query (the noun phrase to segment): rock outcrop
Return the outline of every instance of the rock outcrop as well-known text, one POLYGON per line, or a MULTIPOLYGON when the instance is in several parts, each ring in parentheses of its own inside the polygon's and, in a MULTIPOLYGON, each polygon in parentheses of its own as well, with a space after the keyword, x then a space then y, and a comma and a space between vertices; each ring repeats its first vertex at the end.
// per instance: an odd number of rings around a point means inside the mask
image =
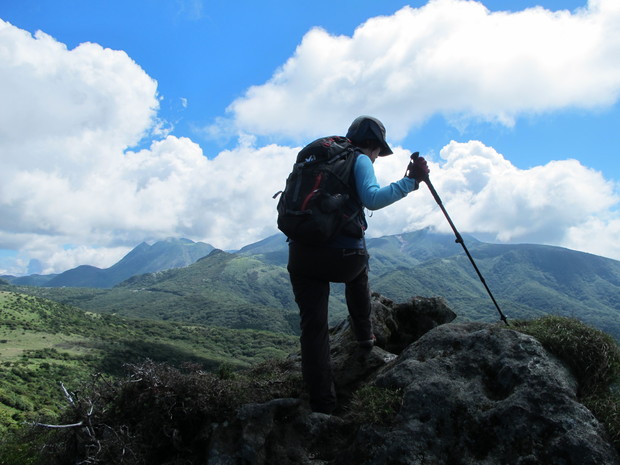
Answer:
POLYGON ((345 403, 355 389, 364 383, 392 390, 402 395, 401 405, 390 424, 351 421, 346 409, 337 415, 311 413, 303 399, 278 399, 262 404, 249 404, 242 407, 232 421, 212 426, 204 463, 211 465, 253 464, 424 465, 471 465, 475 464, 510 465, 616 465, 620 463, 616 452, 606 439, 604 430, 589 410, 576 400, 577 383, 565 366, 547 352, 536 339, 502 326, 479 323, 453 323, 455 316, 440 299, 415 298, 404 304, 397 304, 376 295, 373 304, 373 316, 378 345, 369 352, 358 349, 345 321, 332 330, 332 353, 334 374, 338 382, 339 399, 345 403))

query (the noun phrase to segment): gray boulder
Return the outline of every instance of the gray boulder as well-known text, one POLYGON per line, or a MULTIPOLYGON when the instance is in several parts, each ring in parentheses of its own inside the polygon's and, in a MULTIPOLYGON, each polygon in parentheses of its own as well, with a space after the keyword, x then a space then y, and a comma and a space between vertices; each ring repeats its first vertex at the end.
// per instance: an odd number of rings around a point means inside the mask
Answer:
POLYGON ((378 294, 373 294, 371 306, 371 317, 374 333, 377 339, 375 348, 371 351, 359 348, 348 319, 343 320, 340 324, 331 329, 330 338, 332 368, 335 380, 339 403, 346 402, 358 387, 376 375, 379 369, 396 358, 399 353, 410 344, 435 327, 451 322, 456 318, 456 314, 448 307, 442 298, 430 298, 414 297, 403 303, 396 303, 378 294))
POLYGON ((571 373, 533 338, 498 325, 478 323, 449 323, 456 317, 441 299, 414 298, 404 304, 396 304, 380 296, 374 296, 373 316, 378 345, 370 351, 361 351, 354 342, 347 321, 332 329, 332 361, 340 399, 347 399, 358 386, 369 384, 402 392, 402 405, 390 425, 353 422, 347 410, 333 416, 311 413, 304 399, 277 399, 264 404, 249 404, 242 407, 232 421, 211 426, 204 434, 210 437, 205 463, 211 465, 255 464, 412 465, 535 465, 618 465, 620 461, 598 421, 576 398, 577 384, 571 373))
POLYGON ((614 449, 605 438, 605 432, 592 413, 576 400, 577 384, 569 371, 533 338, 518 332, 486 324, 470 323, 445 325, 430 332, 409 347, 389 366, 382 370, 375 381, 378 386, 403 388, 403 403, 394 425, 387 431, 363 425, 354 448, 359 457, 373 457, 356 462, 372 464, 403 463, 419 464, 442 463, 448 464, 575 465, 618 464, 618 458, 614 449))

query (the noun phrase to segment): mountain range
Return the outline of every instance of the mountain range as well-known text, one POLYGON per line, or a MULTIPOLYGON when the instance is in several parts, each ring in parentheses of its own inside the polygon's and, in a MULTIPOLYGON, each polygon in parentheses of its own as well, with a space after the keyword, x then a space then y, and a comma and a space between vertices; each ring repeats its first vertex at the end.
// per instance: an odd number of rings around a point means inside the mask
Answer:
POLYGON ((113 266, 103 269, 89 265, 82 265, 59 274, 42 275, 38 274, 20 277, 8 276, 1 276, 5 280, 16 285, 24 285, 54 287, 77 287, 110 288, 135 275, 155 272, 172 268, 186 267, 215 249, 210 244, 183 239, 169 238, 150 245, 144 242, 137 246, 113 266))
MULTIPOLYGON (((171 240, 149 246, 141 244, 114 266, 104 271, 109 283, 127 277, 109 289, 102 286, 76 287, 87 282, 86 275, 80 276, 81 266, 50 279, 51 284, 63 282, 64 288, 24 286, 15 278, 11 282, 18 292, 36 295, 94 311, 149 319, 168 320, 241 329, 248 328, 296 334, 298 330, 298 316, 286 269, 287 244, 284 236, 277 234, 233 252, 224 252, 203 243, 205 256, 186 266, 169 266, 157 250, 167 250, 172 258, 176 246, 185 251, 200 243, 184 240, 171 240), (136 263, 160 263, 160 269, 143 274, 130 273, 139 268, 136 263)), ((511 319, 525 319, 547 314, 575 317, 620 339, 620 261, 558 247, 532 244, 489 244, 464 235, 465 243, 503 312, 511 319)), ((372 290, 397 301, 404 301, 413 296, 442 296, 462 320, 491 321, 498 319, 498 313, 468 258, 451 235, 421 230, 413 232, 366 240, 370 256, 370 279, 372 290)), ((342 284, 333 284, 329 318, 334 322, 346 315, 342 284)))

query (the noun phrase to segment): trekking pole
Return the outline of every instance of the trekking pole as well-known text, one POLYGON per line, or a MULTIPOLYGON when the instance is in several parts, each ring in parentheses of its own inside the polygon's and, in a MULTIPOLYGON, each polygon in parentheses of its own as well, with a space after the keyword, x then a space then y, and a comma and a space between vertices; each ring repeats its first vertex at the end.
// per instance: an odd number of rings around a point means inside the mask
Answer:
MULTIPOLYGON (((442 211, 453 231, 456 237, 455 242, 460 243, 479 277, 496 308, 500 316, 500 319, 507 325, 509 325, 506 317, 500 308, 485 280, 466 246, 462 237, 456 228, 443 204, 428 175, 428 173, 423 180, 427 185, 432 195, 442 211)), ((418 157, 420 152, 416 152, 411 155, 411 158, 414 162, 418 157)))

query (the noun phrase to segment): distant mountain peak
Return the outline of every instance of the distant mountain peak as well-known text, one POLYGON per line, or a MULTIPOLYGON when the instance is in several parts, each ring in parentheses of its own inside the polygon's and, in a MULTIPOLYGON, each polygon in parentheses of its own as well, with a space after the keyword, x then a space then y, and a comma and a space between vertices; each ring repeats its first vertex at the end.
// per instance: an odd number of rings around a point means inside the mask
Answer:
POLYGON ((128 253, 118 262, 112 266, 103 270, 87 265, 82 265, 58 275, 44 285, 48 287, 79 287, 110 288, 135 275, 164 271, 173 268, 181 268, 190 265, 211 252, 215 248, 207 243, 195 242, 189 239, 170 237, 150 245, 146 242, 142 242, 128 253))

